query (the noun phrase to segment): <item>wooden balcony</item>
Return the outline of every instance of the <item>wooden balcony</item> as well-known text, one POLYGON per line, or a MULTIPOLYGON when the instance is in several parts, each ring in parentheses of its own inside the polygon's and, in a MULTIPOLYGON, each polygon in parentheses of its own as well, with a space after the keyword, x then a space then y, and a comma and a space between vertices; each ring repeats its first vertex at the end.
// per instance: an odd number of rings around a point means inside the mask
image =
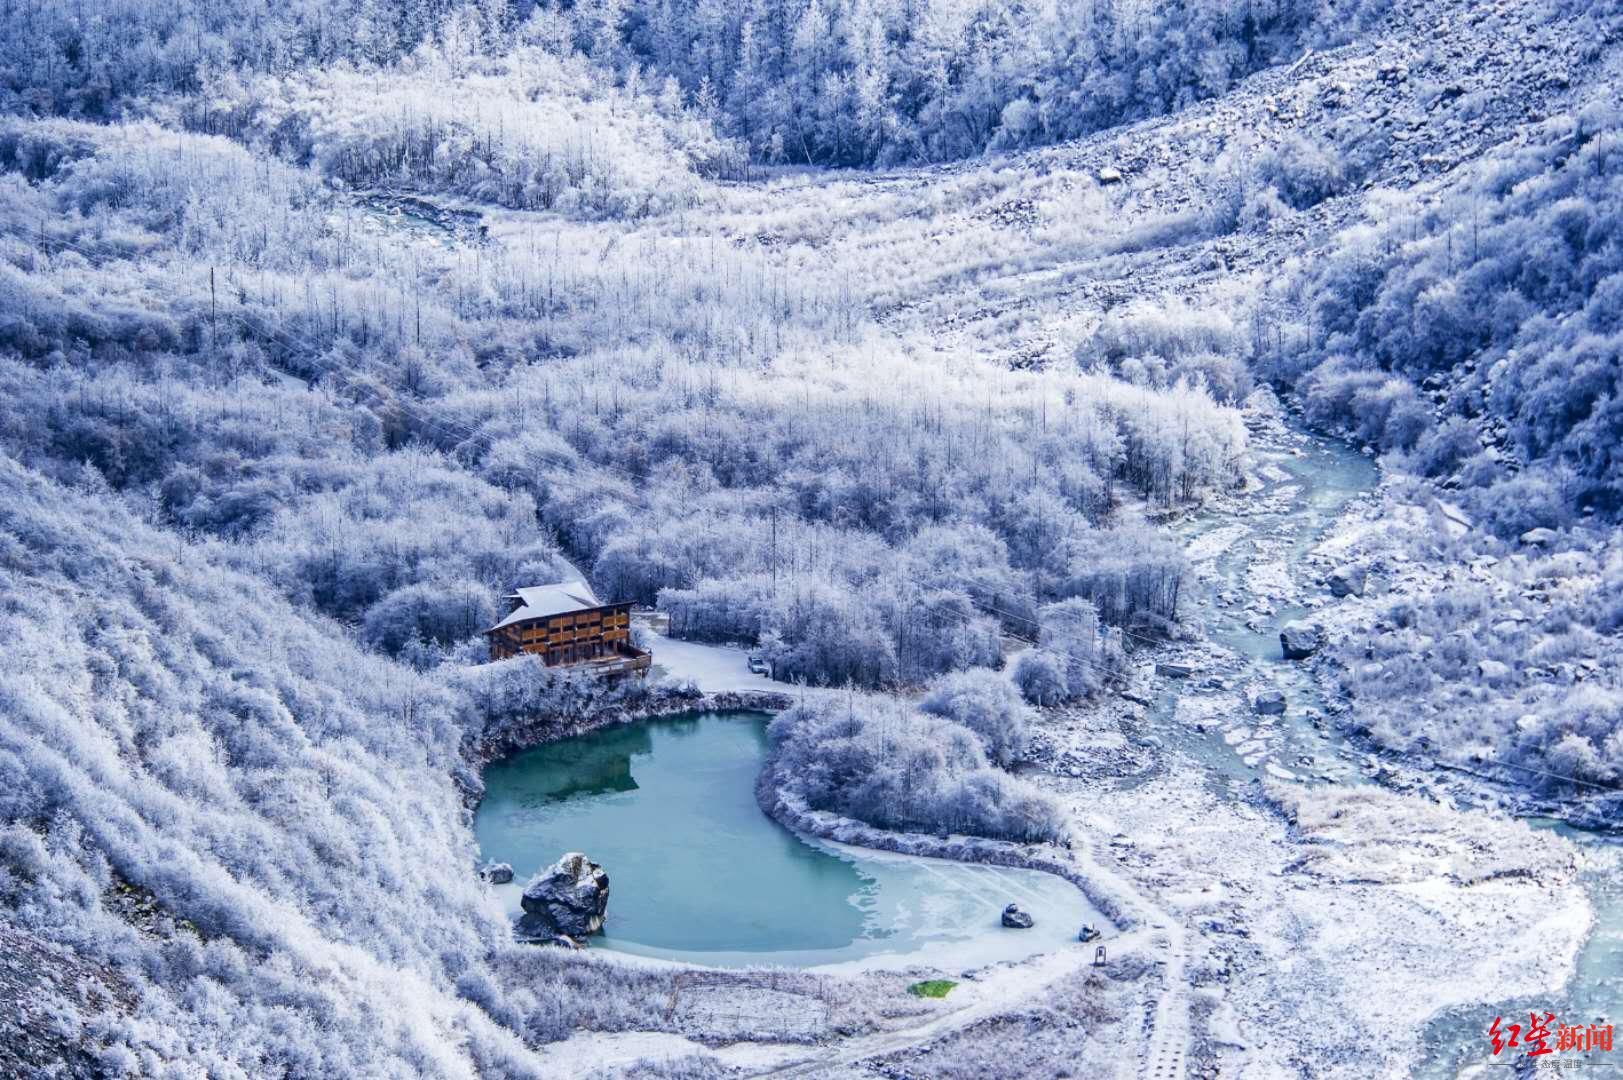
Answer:
POLYGON ((628 645, 622 645, 617 655, 581 661, 567 666, 587 669, 595 674, 607 676, 617 676, 631 674, 645 674, 651 666, 652 660, 650 653, 628 645))

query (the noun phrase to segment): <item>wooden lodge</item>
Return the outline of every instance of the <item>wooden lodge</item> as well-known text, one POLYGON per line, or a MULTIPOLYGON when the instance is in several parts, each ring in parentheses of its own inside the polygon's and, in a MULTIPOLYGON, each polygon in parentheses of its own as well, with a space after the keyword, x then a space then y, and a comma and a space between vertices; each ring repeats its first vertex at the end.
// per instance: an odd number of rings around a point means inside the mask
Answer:
POLYGON ((521 588, 506 598, 511 606, 508 614, 487 631, 491 661, 526 653, 538 654, 548 667, 579 666, 606 675, 645 673, 651 665, 651 654, 633 647, 630 636, 630 603, 602 604, 586 583, 576 581, 521 588))

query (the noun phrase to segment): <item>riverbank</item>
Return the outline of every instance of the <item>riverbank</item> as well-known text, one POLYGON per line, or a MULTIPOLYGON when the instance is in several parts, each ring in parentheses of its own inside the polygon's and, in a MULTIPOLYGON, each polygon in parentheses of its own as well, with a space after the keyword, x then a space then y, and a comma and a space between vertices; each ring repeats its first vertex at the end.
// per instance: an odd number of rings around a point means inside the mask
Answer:
POLYGON ((1303 557, 1335 533, 1347 512, 1363 512, 1374 496, 1344 478, 1375 475, 1349 450, 1308 438, 1270 416, 1252 417, 1254 466, 1244 488, 1179 524, 1196 578, 1187 621, 1203 627, 1202 640, 1135 658, 1128 695, 1094 708, 1046 712, 1036 734, 1046 748, 1036 781, 1067 798, 1075 831, 1107 836, 1115 864, 1187 929, 1191 1066, 1230 1075, 1405 1075, 1425 1056, 1426 1019, 1439 1009, 1558 991, 1569 979, 1593 918, 1571 845, 1499 814, 1456 807, 1429 790, 1401 794, 1366 784, 1366 755, 1346 742, 1326 716, 1332 702, 1305 665, 1281 659, 1276 636, 1283 621, 1325 609, 1324 562, 1303 557), (1250 704, 1264 690, 1281 690, 1287 712, 1260 716, 1250 704), (1175 656, 1191 669, 1184 678, 1157 675, 1155 661, 1175 656))
POLYGON ((1535 741, 1542 726, 1582 707, 1564 703, 1585 685, 1605 686, 1607 674, 1623 668, 1623 642, 1590 631, 1581 615, 1592 605, 1596 568, 1623 557, 1603 535, 1575 531, 1554 551, 1544 544, 1507 543, 1472 528, 1463 513, 1404 476, 1387 477, 1370 497, 1349 508, 1309 559, 1316 572, 1347 565, 1369 569, 1364 590, 1323 605, 1316 613, 1327 647, 1309 666, 1341 734, 1376 760, 1382 783, 1401 789, 1436 791, 1461 805, 1491 805, 1519 817, 1549 817, 1588 830, 1623 830, 1623 792, 1544 759, 1512 761, 1493 740, 1495 714, 1509 710, 1522 737, 1535 741), (1444 648, 1469 651, 1465 664, 1436 662, 1437 672, 1416 671, 1416 661, 1431 662, 1444 648), (1444 604, 1452 606, 1445 639, 1425 623, 1427 612, 1444 604), (1455 733, 1447 725, 1460 712, 1473 712, 1477 724, 1455 733), (1401 698, 1382 683, 1402 686, 1401 698))

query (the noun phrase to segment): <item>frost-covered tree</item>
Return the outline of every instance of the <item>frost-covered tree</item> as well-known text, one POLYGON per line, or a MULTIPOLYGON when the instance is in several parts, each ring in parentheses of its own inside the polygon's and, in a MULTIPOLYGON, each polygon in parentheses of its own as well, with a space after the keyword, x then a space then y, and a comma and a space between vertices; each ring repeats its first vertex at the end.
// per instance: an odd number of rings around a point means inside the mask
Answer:
POLYGON ((932 682, 919 706, 924 712, 954 720, 975 732, 981 739, 988 757, 1000 765, 1007 766, 1019 759, 1025 748, 1030 711, 1021 699, 1020 692, 1003 674, 981 668, 943 675, 932 682))

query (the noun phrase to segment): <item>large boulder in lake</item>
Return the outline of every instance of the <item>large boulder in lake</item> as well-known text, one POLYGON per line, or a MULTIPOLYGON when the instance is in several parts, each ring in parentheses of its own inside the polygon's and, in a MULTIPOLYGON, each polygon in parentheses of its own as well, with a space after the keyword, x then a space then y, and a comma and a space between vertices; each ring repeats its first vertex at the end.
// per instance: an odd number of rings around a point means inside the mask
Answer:
POLYGON ((521 903, 526 914, 521 920, 530 936, 542 929, 577 940, 602 931, 609 894, 609 878, 600 865, 590 862, 582 852, 570 852, 533 877, 525 887, 521 903))
POLYGON ((1302 621, 1291 621, 1282 628, 1279 637, 1284 658, 1290 660, 1306 659, 1312 656, 1321 646, 1321 632, 1318 626, 1302 621))
POLYGON ((1333 596, 1341 598, 1349 595, 1364 596, 1367 580, 1367 567, 1355 564, 1336 567, 1327 575, 1326 583, 1333 596))
POLYGON ((1021 908, 1015 903, 1011 903, 1003 909, 1001 919, 1002 925, 1007 928, 1025 929, 1034 927, 1034 920, 1032 916, 1021 908))

